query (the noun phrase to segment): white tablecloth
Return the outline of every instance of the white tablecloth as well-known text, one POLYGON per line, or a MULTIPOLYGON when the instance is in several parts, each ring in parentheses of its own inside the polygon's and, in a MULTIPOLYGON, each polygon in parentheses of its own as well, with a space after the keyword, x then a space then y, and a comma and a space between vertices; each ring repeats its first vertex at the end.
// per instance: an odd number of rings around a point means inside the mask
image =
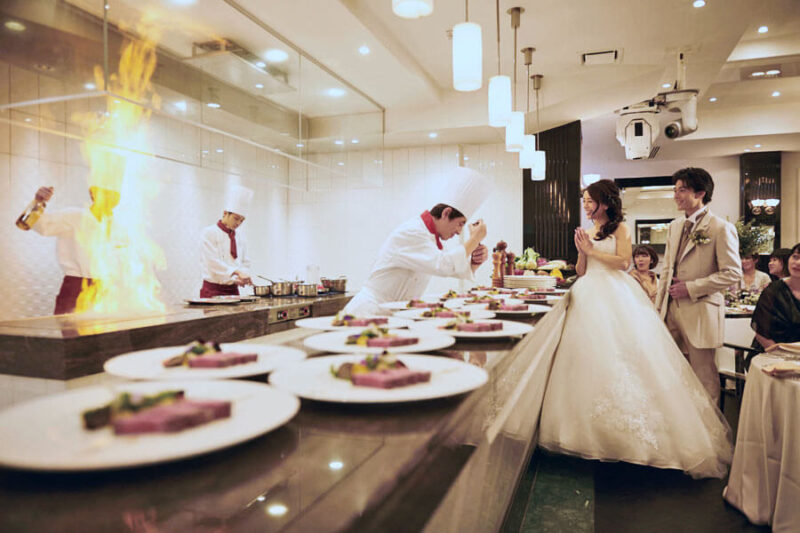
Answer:
POLYGON ((774 532, 800 532, 800 378, 774 378, 764 373, 761 368, 780 359, 767 355, 760 355, 753 359, 746 382, 739 420, 735 451, 728 484, 723 493, 725 499, 741 511, 755 524, 771 524, 774 532))

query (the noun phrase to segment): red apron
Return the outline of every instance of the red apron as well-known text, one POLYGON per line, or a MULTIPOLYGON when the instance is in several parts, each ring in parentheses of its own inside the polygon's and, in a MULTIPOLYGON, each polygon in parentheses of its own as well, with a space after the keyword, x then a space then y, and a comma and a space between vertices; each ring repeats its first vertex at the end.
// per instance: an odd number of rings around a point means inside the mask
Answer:
POLYGON ((87 280, 89 285, 93 285, 93 279, 73 276, 64 276, 60 290, 55 302, 54 314, 63 314, 72 313, 75 311, 77 300, 82 290, 83 281, 87 280))
POLYGON ((235 284, 218 284, 203 280, 203 284, 200 293, 200 298, 208 298, 216 296, 231 295, 239 295, 239 287, 235 284))

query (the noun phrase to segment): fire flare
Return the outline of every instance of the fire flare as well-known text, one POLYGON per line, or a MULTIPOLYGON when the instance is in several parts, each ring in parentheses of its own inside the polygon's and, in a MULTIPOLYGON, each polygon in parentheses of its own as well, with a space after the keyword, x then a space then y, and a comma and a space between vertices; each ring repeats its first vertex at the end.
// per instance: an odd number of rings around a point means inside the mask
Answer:
POLYGON ((105 314, 162 312, 166 309, 160 298, 160 285, 155 271, 166 267, 163 251, 147 236, 148 205, 157 192, 159 186, 147 170, 148 148, 148 125, 152 108, 159 108, 160 100, 151 83, 157 60, 156 49, 157 37, 144 24, 137 28, 141 39, 128 41, 124 44, 117 72, 109 76, 109 87, 105 87, 103 72, 99 66, 95 67, 96 86, 109 91, 103 111, 79 115, 75 117, 82 126, 87 140, 81 149, 90 167, 89 185, 93 203, 77 236, 84 249, 88 250, 92 277, 95 281, 91 286, 85 283, 77 303, 76 313, 92 311, 105 314))

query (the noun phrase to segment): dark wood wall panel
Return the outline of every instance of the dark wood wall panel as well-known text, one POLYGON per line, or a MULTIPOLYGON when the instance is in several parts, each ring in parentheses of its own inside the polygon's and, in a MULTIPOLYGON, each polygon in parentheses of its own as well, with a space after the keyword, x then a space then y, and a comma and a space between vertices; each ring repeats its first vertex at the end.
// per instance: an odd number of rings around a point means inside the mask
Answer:
POLYGON ((745 223, 754 219, 758 225, 774 226, 775 236, 775 248, 779 247, 781 234, 780 230, 781 208, 780 204, 769 212, 763 209, 760 213, 754 214, 751 208, 750 201, 754 199, 781 198, 781 152, 761 152, 757 153, 745 153, 740 156, 740 215, 744 216, 745 223))
POLYGON ((580 225, 580 174, 581 152, 581 127, 580 120, 557 128, 541 132, 539 140, 539 147, 546 152, 546 179, 542 181, 532 181, 528 170, 523 171, 523 247, 532 247, 546 258, 553 259, 565 259, 573 262, 577 260, 577 251, 574 245, 573 236, 574 229, 580 225))

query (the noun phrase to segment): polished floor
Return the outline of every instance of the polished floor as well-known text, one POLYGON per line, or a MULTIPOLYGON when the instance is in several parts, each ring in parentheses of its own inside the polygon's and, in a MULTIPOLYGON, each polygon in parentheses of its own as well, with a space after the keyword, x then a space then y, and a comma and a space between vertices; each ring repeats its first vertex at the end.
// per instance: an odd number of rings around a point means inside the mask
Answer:
MULTIPOLYGON (((674 533, 711 533, 762 532, 770 529, 752 525, 735 509, 725 504, 720 495, 727 480, 695 480, 680 472, 639 466, 623 463, 605 463, 552 454, 539 449, 535 453, 519 486, 504 529, 505 533, 593 533, 674 533)), ((735 432, 738 419, 740 400, 729 395, 726 401, 724 414, 735 432)))

